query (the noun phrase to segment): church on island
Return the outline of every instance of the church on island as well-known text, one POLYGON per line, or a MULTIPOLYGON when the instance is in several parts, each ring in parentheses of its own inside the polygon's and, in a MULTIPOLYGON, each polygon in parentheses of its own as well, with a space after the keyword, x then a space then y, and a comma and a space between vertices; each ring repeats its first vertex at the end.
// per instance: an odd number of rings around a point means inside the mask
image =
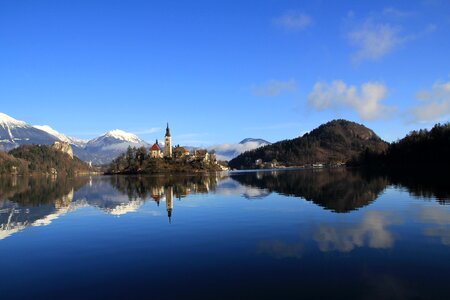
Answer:
POLYGON ((205 162, 216 162, 216 157, 215 153, 211 153, 204 149, 195 149, 192 153, 184 147, 178 146, 174 148, 172 145, 172 139, 170 131, 169 124, 167 123, 166 131, 164 139, 164 145, 162 151, 157 138, 150 150, 149 154, 151 158, 172 158, 179 159, 184 158, 190 160, 201 160, 205 162))

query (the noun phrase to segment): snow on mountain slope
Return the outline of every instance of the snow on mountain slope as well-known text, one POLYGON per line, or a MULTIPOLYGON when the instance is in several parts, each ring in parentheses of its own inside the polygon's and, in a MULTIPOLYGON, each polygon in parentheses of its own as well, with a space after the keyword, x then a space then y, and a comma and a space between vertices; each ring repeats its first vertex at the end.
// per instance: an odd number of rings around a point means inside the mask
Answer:
POLYGON ((84 160, 92 160, 94 163, 99 164, 98 163, 102 164, 111 162, 112 160, 122 153, 126 151, 129 146, 134 147, 138 147, 142 146, 149 147, 149 144, 134 134, 130 133, 117 129, 105 133, 101 136, 94 139, 88 141, 84 149, 86 153, 80 153, 80 158, 84 160))
POLYGON ((32 126, 23 121, 17 120, 3 113, 0 113, 0 150, 8 151, 20 145, 27 144, 51 144, 58 139, 54 136, 46 132, 32 126))
POLYGON ((3 113, 0 113, 0 150, 7 151, 24 144, 52 144, 56 141, 62 141, 70 143, 73 149, 74 155, 83 160, 87 161, 91 161, 96 164, 102 164, 110 162, 119 155, 127 150, 129 146, 134 147, 138 147, 142 146, 149 147, 149 144, 134 134, 117 129, 107 132, 101 136, 88 141, 67 136, 55 130, 51 127, 47 125, 40 125, 32 126, 23 121, 17 120, 3 113))
POLYGON ((105 134, 104 136, 113 138, 133 143, 139 143, 143 142, 137 135, 130 133, 117 129, 113 130, 112 130, 106 133, 105 134))
POLYGON ((3 113, 0 113, 0 126, 5 126, 22 127, 26 127, 27 125, 27 123, 23 121, 17 120, 3 113))
POLYGON ((88 141, 86 140, 70 137, 63 134, 55 130, 48 125, 34 125, 33 127, 44 131, 54 136, 60 140, 60 141, 67 142, 78 147, 84 147, 88 141))
POLYGON ((134 134, 130 133, 117 129, 107 132, 101 136, 91 140, 86 144, 86 148, 97 148, 101 147, 103 148, 107 147, 113 148, 117 145, 130 144, 147 145, 147 143, 134 134))

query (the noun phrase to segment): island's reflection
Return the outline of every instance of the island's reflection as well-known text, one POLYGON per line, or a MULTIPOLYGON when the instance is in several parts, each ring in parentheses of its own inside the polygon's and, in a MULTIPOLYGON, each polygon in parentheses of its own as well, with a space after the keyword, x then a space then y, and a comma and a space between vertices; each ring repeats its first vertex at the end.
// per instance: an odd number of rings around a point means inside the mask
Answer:
MULTIPOLYGON (((174 215, 174 199, 181 200, 195 194, 211 194, 225 196, 236 196, 248 199, 263 199, 273 192, 310 201, 332 212, 347 213, 368 205, 377 199, 389 184, 406 187, 411 194, 429 199, 437 199, 440 204, 449 203, 450 193, 443 183, 443 179, 432 181, 429 175, 426 180, 410 179, 398 175, 380 176, 353 170, 339 169, 328 170, 272 171, 225 173, 219 173, 190 176, 185 175, 173 176, 129 176, 66 178, 36 178, 8 177, 0 178, 0 240, 5 238, 28 227, 47 225, 60 216, 83 207, 94 207, 108 214, 118 216, 138 211, 145 203, 154 202, 158 207, 164 202, 169 223, 174 215)), ((315 232, 314 237, 323 251, 338 249, 343 251, 352 249, 361 245, 361 241, 369 236, 374 240, 368 240, 370 245, 381 248, 389 247, 393 241, 384 227, 389 224, 390 217, 369 214, 367 216, 368 222, 362 223, 360 231, 337 228, 325 223, 315 232), (384 225, 376 227, 372 224, 379 225, 382 220, 384 225)), ((438 212, 440 219, 447 220, 428 230, 426 235, 442 237, 444 242, 448 243, 448 214, 442 216, 443 212, 438 212)), ((424 219, 431 219, 437 213, 428 211, 419 215, 424 219)))

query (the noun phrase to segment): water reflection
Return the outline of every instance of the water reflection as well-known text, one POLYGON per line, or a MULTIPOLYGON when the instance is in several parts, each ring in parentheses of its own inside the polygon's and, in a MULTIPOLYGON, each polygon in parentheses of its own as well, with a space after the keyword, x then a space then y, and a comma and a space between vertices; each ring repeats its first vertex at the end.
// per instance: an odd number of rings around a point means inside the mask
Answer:
POLYGON ((35 178, 31 177, 27 178, 7 177, 0 180, 0 239, 3 239, 30 226, 41 226, 50 224, 53 220, 66 213, 77 208, 77 206, 72 204, 75 190, 84 185, 88 181, 84 178, 71 179, 63 178, 56 180, 44 177, 35 178))
POLYGON ((411 185, 411 181, 391 177, 338 169, 316 172, 306 171, 230 173, 193 176, 101 177, 56 180, 45 178, 0 178, 0 255, 2 259, 0 293, 5 299, 18 298, 29 299, 29 289, 37 299, 47 299, 63 293, 75 299, 86 299, 86 290, 94 297, 100 293, 106 298, 142 298, 150 290, 157 299, 173 299, 181 295, 187 299, 209 298, 214 295, 227 299, 240 295, 262 299, 290 298, 301 295, 307 298, 440 298, 447 294, 445 282, 450 268, 450 206, 443 188, 430 183, 411 185))
POLYGON ((370 248, 381 249, 391 248, 394 244, 394 237, 392 233, 388 228, 389 225, 396 224, 400 222, 393 212, 379 211, 369 211, 362 216, 362 221, 356 224, 321 224, 314 233, 313 238, 318 244, 319 249, 324 252, 333 251, 349 252, 358 247, 362 247, 366 246, 370 248))
POLYGON ((410 194, 416 197, 430 199, 436 199, 442 205, 450 204, 450 190, 448 173, 447 169, 444 168, 436 173, 418 172, 413 174, 400 172, 391 172, 386 175, 390 183, 391 184, 406 188, 410 194))
POLYGON ((450 211, 441 209, 438 207, 427 206, 419 208, 418 218, 423 222, 427 224, 427 226, 424 230, 424 234, 428 236, 438 238, 443 245, 450 246, 450 211))
MULTIPOLYGON (((110 215, 119 216, 139 211, 145 203, 154 202, 158 208, 164 202, 168 221, 172 222, 176 207, 174 200, 186 199, 195 194, 210 194, 228 197, 242 197, 249 200, 266 198, 274 192, 288 196, 299 197, 333 212, 348 213, 364 207, 374 202, 392 182, 398 186, 404 186, 412 195, 438 200, 441 205, 449 202, 450 193, 444 187, 441 180, 425 180, 421 183, 398 175, 381 176, 342 169, 335 170, 254 172, 222 173, 193 176, 124 176, 66 179, 5 177, 0 180, 0 240, 31 226, 42 226, 47 225, 60 216, 83 207, 94 207, 110 215)), ((330 251, 334 250, 347 252, 362 246, 384 249, 392 247, 395 239, 388 227, 398 223, 400 219, 394 212, 380 211, 369 211, 364 214, 358 223, 345 223, 323 222, 312 232, 312 237, 318 244, 320 251, 330 251)), ((450 212, 434 207, 422 207, 417 214, 419 220, 430 225, 423 230, 425 235, 440 239, 442 244, 450 245, 450 212)), ((281 257, 298 256, 302 249, 299 245, 289 245, 279 241, 264 241, 260 248, 262 252, 278 252, 281 257)), ((161 214, 161 210, 152 212, 156 216, 161 214)))
POLYGON ((379 176, 370 176, 354 171, 349 171, 341 169, 291 172, 282 172, 278 171, 272 172, 242 173, 237 173, 230 175, 233 179, 244 185, 256 187, 285 195, 301 197, 318 205, 335 212, 349 212, 367 205, 374 201, 386 187, 389 184, 386 178, 379 176))
POLYGON ((125 177, 121 176, 113 177, 93 178, 82 177, 73 179, 61 178, 57 179, 45 177, 4 177, 0 182, 0 239, 3 239, 28 227, 49 225, 52 221, 69 212, 88 206, 97 208, 108 214, 118 216, 137 211, 148 201, 155 201, 158 207, 161 202, 165 202, 168 220, 171 223, 174 206, 174 198, 181 199, 191 194, 205 194, 214 191, 219 181, 223 176, 219 174, 214 174, 209 176, 180 176, 158 177, 125 177))

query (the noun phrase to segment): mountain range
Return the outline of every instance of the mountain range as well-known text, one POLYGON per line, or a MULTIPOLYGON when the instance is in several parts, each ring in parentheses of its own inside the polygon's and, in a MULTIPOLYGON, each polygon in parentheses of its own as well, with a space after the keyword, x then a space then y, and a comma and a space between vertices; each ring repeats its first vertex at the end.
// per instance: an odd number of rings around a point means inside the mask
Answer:
MULTIPOLYGON (((95 164, 107 164, 126 150, 129 146, 134 147, 150 147, 151 145, 134 134, 117 129, 109 131, 100 136, 90 140, 85 140, 71 137, 59 132, 48 125, 31 125, 23 121, 17 120, 3 113, 0 113, 0 151, 8 151, 21 145, 34 144, 41 144, 43 145, 52 144, 56 141, 61 141, 69 143, 72 146, 74 155, 85 161, 91 161, 95 164)), ((223 160, 229 160, 246 151, 270 144, 269 142, 261 139, 247 138, 236 144, 222 144, 209 147, 208 150, 216 152, 218 159, 223 160)), ((194 149, 197 147, 185 147, 189 149, 194 149)))

